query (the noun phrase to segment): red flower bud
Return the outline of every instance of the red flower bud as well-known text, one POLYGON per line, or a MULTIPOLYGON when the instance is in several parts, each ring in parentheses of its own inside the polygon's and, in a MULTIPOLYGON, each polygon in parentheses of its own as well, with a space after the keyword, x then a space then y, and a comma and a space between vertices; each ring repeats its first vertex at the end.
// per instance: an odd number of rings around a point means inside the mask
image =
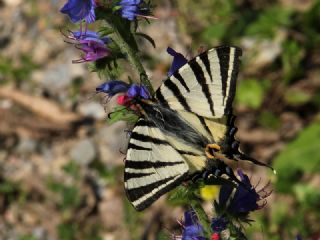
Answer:
POLYGON ((211 237, 212 240, 220 240, 220 236, 219 233, 213 233, 211 237))
POLYGON ((121 95, 117 97, 117 103, 120 105, 126 106, 130 102, 131 98, 126 95, 121 95))

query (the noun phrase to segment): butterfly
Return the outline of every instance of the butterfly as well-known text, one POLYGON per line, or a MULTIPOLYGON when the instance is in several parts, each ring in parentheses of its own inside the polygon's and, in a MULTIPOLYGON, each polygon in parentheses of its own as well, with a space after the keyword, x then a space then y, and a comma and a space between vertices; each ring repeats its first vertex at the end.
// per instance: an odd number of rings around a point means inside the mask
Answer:
MULTIPOLYGON (((164 194, 171 190, 198 173, 204 172, 208 170, 217 177, 225 174, 230 177, 234 176, 232 170, 223 160, 229 159, 237 161, 246 160, 262 166, 268 166, 246 155, 239 149, 239 142, 234 138, 237 131, 235 124, 235 117, 232 112, 232 105, 236 91, 236 83, 242 51, 239 47, 221 46, 202 53, 182 66, 163 82, 152 97, 144 93, 142 98, 139 94, 132 94, 121 103, 136 111, 140 117, 131 132, 125 161, 124 178, 125 190, 128 198, 136 210, 141 211, 149 206, 164 194)), ((134 86, 129 92, 134 92, 138 87, 134 86)), ((139 90, 145 92, 144 87, 139 90)))

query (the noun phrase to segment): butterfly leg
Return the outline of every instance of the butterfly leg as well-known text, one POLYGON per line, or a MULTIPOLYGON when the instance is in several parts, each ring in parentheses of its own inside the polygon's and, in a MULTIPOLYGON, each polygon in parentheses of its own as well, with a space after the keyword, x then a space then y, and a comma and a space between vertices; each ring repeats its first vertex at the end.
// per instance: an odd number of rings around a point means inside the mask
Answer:
POLYGON ((197 172, 193 174, 190 178, 193 183, 194 181, 194 183, 203 178, 203 172, 197 172))
POLYGON ((235 175, 232 168, 222 161, 217 159, 217 160, 212 161, 208 162, 206 169, 203 173, 203 178, 205 182, 209 183, 213 181, 220 182, 220 186, 223 182, 228 182, 237 185, 242 183, 239 180, 235 175))

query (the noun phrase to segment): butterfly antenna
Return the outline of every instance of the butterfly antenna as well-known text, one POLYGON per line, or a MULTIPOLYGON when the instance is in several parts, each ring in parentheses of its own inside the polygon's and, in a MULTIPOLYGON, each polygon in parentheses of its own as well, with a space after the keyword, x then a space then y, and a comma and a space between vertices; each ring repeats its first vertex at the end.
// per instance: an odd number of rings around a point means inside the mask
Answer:
POLYGON ((276 170, 274 168, 267 164, 261 162, 240 152, 237 155, 236 153, 235 160, 238 160, 236 161, 242 160, 249 161, 257 165, 266 167, 272 170, 274 174, 276 174, 276 170))

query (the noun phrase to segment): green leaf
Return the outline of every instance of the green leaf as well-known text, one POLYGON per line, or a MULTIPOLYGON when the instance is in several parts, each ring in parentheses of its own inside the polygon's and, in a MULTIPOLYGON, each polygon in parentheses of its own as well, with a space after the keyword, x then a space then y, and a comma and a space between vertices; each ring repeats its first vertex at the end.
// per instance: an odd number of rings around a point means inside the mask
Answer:
POLYGON ((312 206, 316 206, 319 204, 320 200, 320 192, 319 188, 305 184, 296 184, 293 189, 294 192, 298 201, 303 204, 307 207, 312 208, 312 206))
POLYGON ((215 41, 219 39, 222 39, 226 32, 228 28, 224 22, 218 22, 212 25, 210 25, 207 29, 206 28, 202 34, 203 39, 207 41, 207 42, 211 42, 215 41))
POLYGON ((291 16, 293 12, 291 9, 281 7, 281 6, 274 5, 264 10, 259 16, 256 21, 255 21, 247 27, 246 34, 246 35, 250 35, 257 36, 265 38, 270 38, 274 37, 276 30, 280 28, 289 26, 291 22, 291 16))
POLYGON ((80 174, 80 169, 79 165, 75 162, 74 161, 70 161, 70 162, 63 166, 63 171, 65 172, 76 179, 79 178, 80 174))
POLYGON ((140 32, 136 32, 135 35, 139 36, 145 39, 150 42, 153 47, 156 48, 156 45, 154 39, 153 39, 148 35, 140 32))
POLYGON ((5 194, 7 195, 12 194, 18 190, 18 186, 17 184, 10 181, 3 181, 5 182, 0 182, 0 192, 1 194, 5 194))
POLYGON ((38 239, 34 236, 30 235, 25 235, 21 236, 17 239, 22 240, 36 240, 38 239))
POLYGON ((71 224, 64 223, 66 224, 61 224, 57 227, 58 229, 59 239, 64 240, 70 240, 75 239, 76 235, 77 231, 78 233, 79 228, 77 224, 69 223, 71 224))
POLYGON ((174 205, 176 205, 190 204, 190 202, 194 200, 196 196, 199 196, 199 190, 201 186, 205 186, 204 185, 202 181, 199 181, 195 182, 189 181, 187 186, 180 185, 169 193, 168 202, 174 205))
POLYGON ((112 9, 112 11, 116 12, 117 11, 121 9, 122 8, 119 4, 119 6, 114 6, 112 9))
POLYGON ((271 207, 270 217, 271 219, 271 224, 270 228, 275 232, 279 230, 279 226, 282 226, 285 222, 288 216, 288 212, 290 207, 287 203, 281 202, 276 203, 278 204, 273 204, 271 207))
POLYGON ((111 28, 109 27, 101 27, 99 30, 100 35, 103 36, 107 36, 115 31, 111 28))
POLYGON ((81 199, 79 191, 76 187, 70 186, 64 186, 62 190, 62 198, 63 196, 62 204, 62 208, 65 209, 78 207, 81 202, 81 199))
POLYGON ((288 89, 285 93, 284 98, 287 103, 291 105, 296 106, 302 105, 306 103, 311 100, 312 96, 304 91, 303 91, 299 89, 288 89))
POLYGON ((284 79, 285 83, 289 83, 292 78, 294 77, 296 78, 298 73, 299 74, 301 70, 300 63, 304 55, 304 53, 303 49, 297 42, 292 40, 287 40, 289 41, 284 42, 282 46, 283 49, 282 58, 281 57, 283 67, 284 79))
POLYGON ((253 79, 246 79, 248 80, 241 81, 237 90, 236 100, 241 104, 243 104, 254 109, 258 109, 261 105, 263 101, 264 97, 264 93, 269 87, 268 83, 265 79, 264 81, 253 79))
POLYGON ((180 185, 169 193, 168 202, 173 205, 180 205, 189 204, 190 200, 190 192, 188 188, 181 185, 180 185))
POLYGON ((165 230, 161 230, 158 234, 157 232, 156 240, 171 240, 172 238, 171 234, 169 233, 167 233, 169 232, 165 230))
POLYGON ((272 112, 266 111, 262 111, 258 118, 258 120, 259 124, 265 128, 269 129, 276 130, 280 128, 281 122, 278 116, 274 115, 272 112))
POLYGON ((139 118, 139 116, 135 114, 134 113, 129 111, 125 106, 119 106, 115 107, 113 112, 109 114, 107 121, 110 124, 112 124, 118 121, 124 121, 128 122, 133 123, 137 122, 139 118))
POLYGON ((273 164, 278 173, 276 186, 280 191, 287 192, 291 189, 294 183, 299 180, 299 176, 302 172, 309 173, 314 173, 320 171, 320 156, 319 152, 320 140, 320 123, 314 123, 303 130, 296 139, 289 143, 275 159, 273 164))

